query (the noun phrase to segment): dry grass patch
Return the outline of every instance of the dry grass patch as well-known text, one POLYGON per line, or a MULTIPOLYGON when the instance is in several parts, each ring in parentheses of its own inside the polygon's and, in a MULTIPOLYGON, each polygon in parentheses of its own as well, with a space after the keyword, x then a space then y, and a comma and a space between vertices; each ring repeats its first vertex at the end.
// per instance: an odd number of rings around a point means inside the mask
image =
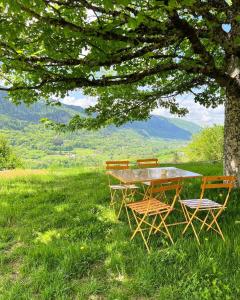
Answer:
POLYGON ((8 170, 0 171, 0 178, 6 179, 18 177, 23 177, 35 175, 43 175, 48 173, 48 171, 46 170, 42 170, 20 169, 16 169, 12 170, 8 170))

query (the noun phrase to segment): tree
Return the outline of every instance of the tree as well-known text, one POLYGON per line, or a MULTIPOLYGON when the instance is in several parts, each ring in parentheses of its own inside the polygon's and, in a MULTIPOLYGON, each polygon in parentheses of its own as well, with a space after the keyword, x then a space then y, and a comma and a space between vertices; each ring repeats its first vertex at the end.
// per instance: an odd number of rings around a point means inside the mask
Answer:
POLYGON ((201 132, 194 135, 191 142, 190 142, 184 150, 184 151, 191 160, 196 161, 219 161, 223 159, 223 150, 224 134, 224 130, 223 126, 217 125, 215 125, 215 126, 203 129, 201 132))
POLYGON ((14 169, 17 167, 21 166, 21 162, 13 152, 6 139, 5 136, 1 135, 0 136, 0 170, 3 169, 14 169))
POLYGON ((58 148, 59 148, 61 154, 61 146, 65 145, 64 144, 64 143, 63 139, 58 136, 57 136, 55 137, 54 137, 52 141, 53 145, 57 147, 58 148))
POLYGON ((194 95, 194 101, 208 107, 215 107, 220 104, 225 103, 225 132, 224 153, 225 173, 237 175, 240 183, 240 70, 239 66, 240 50, 240 0, 171 0, 167 1, 153 0, 141 1, 133 0, 0 0, 1 76, 6 84, 0 89, 8 91, 10 96, 15 103, 23 102, 30 103, 44 98, 49 103, 54 99, 63 97, 73 90, 82 89, 88 95, 98 96, 98 104, 88 109, 89 118, 74 117, 69 125, 69 129, 86 128, 96 128, 112 123, 120 125, 128 121, 146 119, 154 108, 158 106, 168 108, 172 113, 183 115, 188 111, 176 102, 175 96, 190 92, 194 95))

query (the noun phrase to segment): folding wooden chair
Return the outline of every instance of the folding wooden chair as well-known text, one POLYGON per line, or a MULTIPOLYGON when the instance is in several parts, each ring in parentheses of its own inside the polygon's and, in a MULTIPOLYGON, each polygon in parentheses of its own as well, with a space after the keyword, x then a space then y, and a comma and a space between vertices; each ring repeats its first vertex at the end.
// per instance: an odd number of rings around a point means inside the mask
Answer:
POLYGON ((183 212, 187 223, 183 231, 183 235, 190 226, 191 226, 198 243, 200 244, 199 235, 202 229, 206 226, 207 230, 211 229, 219 234, 225 242, 223 234, 219 225, 217 221, 219 216, 221 215, 223 211, 226 207, 228 202, 230 193, 233 187, 236 180, 235 176, 205 176, 202 180, 200 199, 180 200, 183 212), (221 189, 221 192, 225 191, 226 196, 224 202, 221 204, 210 199, 204 198, 205 191, 209 189, 221 189), (193 223, 195 220, 200 221, 202 224, 198 233, 193 223), (203 211, 207 213, 204 220, 197 215, 203 211))
MULTIPOLYGON (((119 219, 123 206, 125 207, 128 219, 129 225, 131 225, 130 222, 129 215, 126 206, 127 201, 132 201, 135 194, 136 189, 138 189, 137 185, 131 184, 123 184, 120 182, 116 184, 111 183, 111 179, 109 174, 108 173, 108 177, 110 192, 111 197, 110 204, 115 210, 115 204, 116 202, 120 202, 120 208, 117 214, 117 216, 119 219)), ((106 170, 122 170, 129 169, 129 161, 106 161, 106 170)))
POLYGON ((155 180, 151 181, 150 190, 150 197, 144 200, 127 204, 127 207, 131 210, 134 217, 136 223, 136 227, 131 237, 131 241, 135 237, 138 231, 141 235, 148 252, 150 251, 148 243, 150 237, 152 233, 160 232, 167 236, 173 244, 173 240, 166 224, 166 220, 169 215, 173 210, 177 199, 179 198, 179 194, 181 189, 181 178, 174 178, 172 179, 163 179, 155 180), (171 192, 175 194, 168 198, 168 203, 163 202, 158 199, 163 192, 171 192), (143 231, 145 230, 149 230, 147 238, 145 237, 143 231), (157 217, 159 217, 160 223, 159 225, 156 225, 157 217), (145 224, 148 226, 144 228, 145 224))
MULTIPOLYGON (((139 168, 148 168, 159 167, 159 163, 157 158, 148 158, 146 159, 139 159, 136 161, 138 169, 139 168)), ((150 182, 143 182, 144 198, 147 196, 149 187, 150 187, 150 182)))

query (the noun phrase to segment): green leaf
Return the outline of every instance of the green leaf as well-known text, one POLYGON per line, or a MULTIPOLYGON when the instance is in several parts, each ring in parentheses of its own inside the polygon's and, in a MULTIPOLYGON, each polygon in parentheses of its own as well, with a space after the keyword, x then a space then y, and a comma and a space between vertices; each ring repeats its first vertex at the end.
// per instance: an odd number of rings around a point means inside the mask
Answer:
POLYGON ((151 57, 155 55, 154 52, 146 52, 148 53, 144 54, 143 58, 144 57, 146 58, 151 57))
POLYGON ((116 0, 116 3, 121 5, 126 6, 132 1, 130 0, 116 0))
POLYGON ((113 8, 113 4, 112 0, 103 0, 103 4, 106 9, 112 9, 113 8))
POLYGON ((234 40, 234 44, 238 46, 240 45, 240 36, 237 36, 234 40))
POLYGON ((144 21, 145 17, 143 14, 139 13, 135 18, 131 18, 128 23, 129 27, 133 29, 137 28, 140 24, 144 21))
POLYGON ((168 8, 170 9, 174 9, 178 7, 179 5, 178 1, 176 0, 170 0, 168 3, 168 8))
POLYGON ((183 0, 181 3, 182 5, 191 6, 197 1, 195 0, 183 0))

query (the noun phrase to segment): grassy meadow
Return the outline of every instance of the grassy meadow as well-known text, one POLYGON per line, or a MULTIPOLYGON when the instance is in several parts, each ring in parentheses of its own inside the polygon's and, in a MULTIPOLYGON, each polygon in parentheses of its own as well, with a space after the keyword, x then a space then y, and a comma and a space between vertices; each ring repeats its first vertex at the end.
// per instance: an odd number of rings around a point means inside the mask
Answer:
MULTIPOLYGON (((17 177, 12 173, 0 173, 0 299, 93 299, 157 299, 162 300, 179 299, 240 299, 240 210, 239 191, 234 191, 231 196, 228 207, 219 220, 226 239, 225 243, 213 232, 203 232, 201 236, 201 246, 198 245, 191 231, 182 237, 180 233, 183 227, 171 228, 175 244, 171 245, 165 237, 157 234, 151 239, 151 251, 148 255, 140 236, 130 242, 131 233, 124 215, 117 221, 114 211, 109 208, 109 192, 107 184, 107 178, 103 169, 89 168, 59 169, 36 173, 26 172, 17 177)), ((178 167, 207 175, 222 174, 222 166, 218 164, 192 164, 180 164, 178 167)), ((198 197, 200 180, 187 180, 181 198, 198 197)), ((218 200, 219 195, 213 192, 211 197, 218 200)))

